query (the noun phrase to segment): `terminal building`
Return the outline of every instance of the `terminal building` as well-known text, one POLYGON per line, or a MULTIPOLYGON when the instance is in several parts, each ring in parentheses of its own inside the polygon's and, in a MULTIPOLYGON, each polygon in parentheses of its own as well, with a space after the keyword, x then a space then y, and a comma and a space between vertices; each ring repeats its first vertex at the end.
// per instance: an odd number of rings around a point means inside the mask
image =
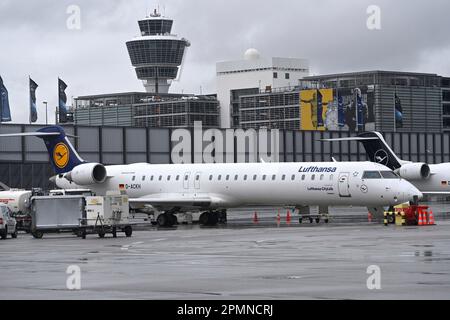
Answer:
POLYGON ((194 125, 194 121, 202 121, 204 127, 209 128, 217 128, 219 125, 219 105, 215 95, 196 96, 192 95, 170 94, 160 94, 132 92, 128 93, 108 94, 101 95, 83 96, 75 98, 75 107, 73 108, 75 125, 100 126, 121 126, 144 127, 158 128, 162 127, 169 128, 192 128, 194 125))
POLYGON ((246 51, 242 60, 220 62, 216 64, 217 97, 220 104, 220 124, 221 128, 237 128, 241 126, 239 97, 260 92, 270 92, 273 88, 288 87, 295 87, 300 79, 309 75, 309 63, 307 59, 287 58, 263 58, 256 49, 252 48, 246 51))
POLYGON ((435 74, 381 71, 363 72, 303 77, 295 87, 275 88, 271 90, 260 90, 256 87, 247 90, 247 94, 239 96, 237 103, 239 107, 239 122, 235 127, 252 128, 274 128, 295 130, 358 131, 376 130, 383 132, 445 132, 450 131, 450 78, 443 77, 435 74), (319 100, 312 98, 320 94, 319 100), (317 116, 321 118, 317 126, 317 116))

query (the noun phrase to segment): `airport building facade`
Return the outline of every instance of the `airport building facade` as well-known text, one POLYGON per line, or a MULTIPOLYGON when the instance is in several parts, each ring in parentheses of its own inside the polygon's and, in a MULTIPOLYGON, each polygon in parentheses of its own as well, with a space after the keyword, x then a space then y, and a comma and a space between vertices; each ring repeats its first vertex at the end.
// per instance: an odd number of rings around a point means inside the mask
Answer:
POLYGON ((295 86, 301 78, 309 75, 309 61, 305 59, 274 57, 270 58, 262 57, 256 49, 252 48, 246 51, 242 60, 218 62, 216 66, 217 97, 220 103, 220 128, 236 128, 240 127, 240 109, 239 98, 244 95, 268 91, 277 88, 295 86))
MULTIPOLYGON (((76 139, 70 138, 73 144, 80 154, 86 161, 103 163, 107 165, 114 164, 146 163, 159 164, 172 163, 172 151, 179 141, 173 138, 178 129, 162 128, 145 128, 98 126, 64 126, 66 133, 79 137, 76 139)), ((48 179, 55 174, 49 163, 47 151, 43 142, 36 137, 16 137, 12 138, 3 138, 0 147, 0 181, 12 187, 19 188, 29 188, 39 187, 47 189, 54 187, 48 179)), ((354 135, 346 132, 280 130, 275 143, 278 147, 268 150, 276 150, 277 158, 280 162, 331 161, 331 156, 340 161, 362 161, 367 159, 363 147, 355 142, 349 142, 325 143, 318 140, 325 138, 347 137, 354 135)), ((450 132, 443 133, 435 132, 386 132, 385 139, 402 159, 431 163, 450 162, 450 132)), ((42 127, 34 125, 0 124, 0 134, 23 132, 33 132, 42 127)), ((193 162, 199 162, 198 159, 206 159, 204 155, 199 156, 193 153, 197 150, 192 141, 192 151, 189 155, 193 162)), ((235 149, 227 158, 237 162, 237 157, 235 149)), ((252 130, 247 132, 259 135, 261 130, 252 130)), ((191 136, 195 136, 194 129, 185 129, 191 132, 191 136)), ((249 145, 257 141, 249 140, 249 145)), ((251 156, 246 155, 247 160, 251 156)))
POLYGON ((126 93, 83 96, 75 98, 75 107, 71 109, 74 116, 74 124, 84 126, 122 126, 160 128, 186 128, 193 127, 195 121, 201 121, 204 127, 219 127, 219 106, 215 95, 200 96, 176 94, 158 94, 131 92, 126 93))
POLYGON ((294 130, 347 131, 360 131, 375 130, 383 132, 450 132, 450 79, 434 74, 380 71, 364 72, 305 77, 299 81, 297 86, 261 91, 257 87, 234 93, 236 98, 233 103, 239 106, 239 122, 235 127, 250 128, 276 128, 294 130), (317 101, 312 106, 311 97, 302 99, 302 94, 313 94, 317 91, 321 97, 321 107, 322 125, 311 125, 311 109, 315 106, 317 114, 317 101), (357 120, 359 107, 361 111, 361 120, 357 120))

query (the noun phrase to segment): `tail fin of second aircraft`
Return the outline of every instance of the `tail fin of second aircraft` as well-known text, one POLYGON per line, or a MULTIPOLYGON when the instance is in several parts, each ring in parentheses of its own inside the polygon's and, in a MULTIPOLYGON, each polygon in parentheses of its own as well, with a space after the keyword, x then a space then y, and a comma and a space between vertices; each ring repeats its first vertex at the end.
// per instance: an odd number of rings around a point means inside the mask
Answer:
POLYGON ((43 139, 49 154, 51 162, 57 174, 61 174, 69 172, 77 166, 85 162, 78 154, 67 137, 63 128, 59 126, 49 126, 41 129, 36 132, 11 134, 6 134, 0 135, 0 137, 34 136, 43 139))
POLYGON ((395 154, 386 142, 383 137, 379 132, 367 132, 360 134, 356 137, 345 138, 329 139, 325 139, 322 141, 357 141, 362 143, 364 147, 369 160, 373 162, 382 164, 388 167, 393 170, 400 168, 404 162, 395 154))
POLYGON ((358 135, 358 137, 362 140, 358 140, 363 144, 367 155, 371 161, 382 164, 388 167, 393 170, 399 169, 401 166, 403 161, 396 155, 386 142, 383 136, 378 132, 366 132, 358 135), (376 138, 374 139, 364 139, 366 138, 376 138))

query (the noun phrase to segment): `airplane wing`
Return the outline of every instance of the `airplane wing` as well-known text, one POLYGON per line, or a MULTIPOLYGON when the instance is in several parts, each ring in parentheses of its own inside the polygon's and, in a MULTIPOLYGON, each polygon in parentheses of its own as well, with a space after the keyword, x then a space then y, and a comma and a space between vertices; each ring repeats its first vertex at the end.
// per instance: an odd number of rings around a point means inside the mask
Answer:
POLYGON ((129 199, 130 204, 141 205, 145 205, 145 204, 160 208, 172 208, 176 207, 187 208, 201 208, 210 207, 213 201, 211 197, 205 196, 196 197, 188 196, 183 196, 175 194, 155 194, 137 198, 129 199))
POLYGON ((319 141, 331 142, 346 141, 364 141, 375 140, 379 140, 379 138, 377 137, 351 137, 347 138, 341 138, 323 139, 319 139, 319 141))
POLYGON ((450 197, 450 192, 448 191, 421 191, 422 194, 427 195, 449 195, 450 197))

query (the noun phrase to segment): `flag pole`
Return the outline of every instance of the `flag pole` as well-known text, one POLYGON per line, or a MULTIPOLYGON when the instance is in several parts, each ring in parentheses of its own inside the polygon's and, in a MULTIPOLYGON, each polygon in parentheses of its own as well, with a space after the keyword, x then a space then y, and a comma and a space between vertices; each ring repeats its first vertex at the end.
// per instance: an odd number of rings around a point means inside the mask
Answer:
POLYGON ((31 76, 29 75, 28 87, 29 91, 29 124, 31 125, 32 121, 31 123, 31 76))
POLYGON ((59 108, 60 99, 59 95, 60 95, 59 85, 60 79, 58 75, 58 82, 57 86, 58 90, 58 96, 57 100, 58 99, 55 115, 55 125, 58 125, 59 108))
POLYGON ((396 100, 397 90, 397 86, 395 86, 394 100, 393 107, 394 123, 394 132, 397 132, 397 125, 396 121, 397 123, 396 116, 396 100))

